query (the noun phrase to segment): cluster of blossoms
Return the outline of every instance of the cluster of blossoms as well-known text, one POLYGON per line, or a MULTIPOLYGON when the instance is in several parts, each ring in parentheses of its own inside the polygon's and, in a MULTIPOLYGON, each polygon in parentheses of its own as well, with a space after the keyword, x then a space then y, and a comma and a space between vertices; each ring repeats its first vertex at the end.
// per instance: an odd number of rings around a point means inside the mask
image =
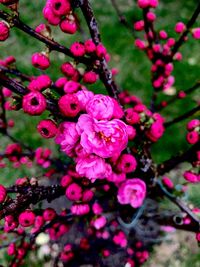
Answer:
POLYGON ((84 88, 73 94, 66 94, 59 99, 59 107, 63 115, 70 117, 75 117, 80 111, 81 113, 76 122, 64 121, 59 126, 55 141, 61 146, 61 150, 65 152, 69 156, 74 158, 76 163, 76 171, 81 177, 85 177, 89 179, 93 182, 97 179, 105 179, 108 181, 113 182, 124 190, 119 190, 119 195, 124 194, 127 187, 130 193, 126 200, 121 200, 120 195, 118 199, 121 204, 130 204, 134 207, 137 207, 141 205, 146 193, 146 188, 144 182, 138 179, 126 179, 126 174, 134 172, 137 166, 137 162, 134 156, 129 154, 125 153, 129 138, 132 139, 132 129, 120 119, 125 115, 119 104, 112 98, 108 96, 97 94, 96 95, 84 88), (131 186, 132 190, 139 193, 138 197, 135 198, 133 192, 131 193, 131 186), (141 204, 133 204, 131 198, 131 194, 134 201, 141 204), (128 183, 132 181, 134 183, 128 183))
POLYGON ((187 124, 187 128, 188 132, 186 136, 187 142, 190 144, 194 144, 198 142, 199 142, 200 138, 200 120, 196 119, 192 120, 187 124))
MULTIPOLYGON (((138 6, 144 10, 144 19, 134 22, 134 29, 139 32, 145 31, 144 40, 140 39, 139 38, 135 40, 135 46, 139 49, 145 51, 148 57, 152 64, 151 68, 152 78, 152 84, 156 91, 163 90, 167 94, 170 89, 175 83, 175 78, 172 74, 174 67, 173 61, 182 61, 182 54, 176 50, 175 46, 176 42, 176 39, 168 36, 168 33, 164 30, 160 30, 157 34, 154 29, 154 24, 156 20, 156 15, 151 9, 155 9, 158 5, 158 0, 138 0, 138 6)), ((186 25, 182 22, 177 22, 174 28, 175 33, 179 36, 184 33, 187 29, 186 25)), ((190 30, 191 34, 194 39, 200 39, 200 28, 194 28, 190 30)), ((186 42, 189 38, 185 35, 184 41, 186 42)))

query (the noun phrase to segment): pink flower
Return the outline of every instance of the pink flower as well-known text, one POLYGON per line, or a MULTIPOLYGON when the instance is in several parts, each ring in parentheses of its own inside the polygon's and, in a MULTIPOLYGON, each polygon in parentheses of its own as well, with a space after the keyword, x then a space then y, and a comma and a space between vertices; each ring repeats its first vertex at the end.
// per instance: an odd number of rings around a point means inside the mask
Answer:
POLYGON ((124 115, 124 112, 122 108, 118 102, 119 101, 117 101, 113 98, 112 97, 113 104, 114 102, 113 118, 117 119, 121 119, 124 115))
POLYGON ((86 40, 84 44, 86 53, 90 54, 88 53, 94 53, 96 50, 96 45, 95 44, 92 40, 88 39, 90 40, 86 40))
POLYGON ((182 22, 178 22, 175 26, 175 32, 178 33, 182 33, 186 28, 185 24, 182 22))
POLYGON ((175 188, 174 187, 174 185, 171 179, 165 176, 165 177, 162 178, 162 181, 164 185, 171 189, 175 188))
POLYGON ((158 120, 154 122, 151 126, 149 131, 147 132, 147 136, 151 141, 155 142, 161 137, 162 137, 163 134, 165 129, 164 128, 163 123, 160 121, 158 120))
POLYGON ((121 153, 126 147, 128 142, 128 138, 127 127, 125 123, 117 119, 114 119, 110 121, 98 121, 92 118, 91 116, 83 114, 79 118, 77 125, 77 130, 81 136, 81 140, 80 143, 87 153, 93 153, 101 157, 106 158, 112 157, 117 154, 121 153))
POLYGON ((6 188, 2 185, 0 183, 0 203, 3 203, 5 200, 7 195, 6 188))
POLYGON ((123 233, 125 232, 120 231, 118 234, 114 235, 113 240, 113 241, 115 244, 120 246, 124 248, 125 247, 127 246, 127 238, 125 234, 123 233))
POLYGON ((89 213, 90 209, 89 205, 87 204, 73 204, 71 208, 71 210, 72 214, 79 215, 79 216, 84 215, 88 213, 89 213))
POLYGON ((92 117, 98 120, 108 119, 109 120, 112 118, 114 110, 114 103, 111 97, 100 94, 96 94, 88 103, 86 109, 87 113, 92 117))
POLYGON ((194 39, 200 39, 200 28, 196 28, 192 29, 192 35, 194 39))
POLYGON ((69 12, 71 8, 70 1, 66 0, 49 0, 49 2, 48 0, 49 6, 54 14, 57 16, 61 16, 65 15, 69 12))
POLYGON ((43 213, 43 218, 45 222, 47 221, 51 221, 56 217, 56 213, 54 209, 50 208, 46 208, 43 213))
POLYGON ((135 46, 139 49, 143 50, 147 47, 146 46, 145 42, 139 39, 136 39, 134 45, 135 43, 135 46))
POLYGON ((61 150, 65 152, 67 155, 71 156, 73 155, 73 151, 77 142, 79 138, 79 135, 76 129, 76 123, 72 122, 64 122, 62 123, 61 123, 58 129, 58 133, 55 139, 55 142, 61 146, 61 150))
POLYGON ((32 65, 36 68, 38 68, 42 70, 46 70, 50 65, 50 61, 49 59, 45 54, 41 53, 34 53, 32 56, 32 65))
POLYGON ((107 180, 116 184, 118 184, 126 180, 126 176, 125 173, 115 173, 113 171, 111 175, 107 177, 107 180))
POLYGON ((84 87, 83 86, 82 90, 79 90, 76 94, 76 95, 78 98, 80 105, 82 111, 85 111, 88 103, 94 96, 94 93, 88 90, 84 87))
POLYGON ((189 144, 194 144, 198 142, 199 140, 199 135, 197 131, 190 131, 192 132, 188 132, 186 136, 186 139, 189 144))
POLYGON ((65 94, 59 99, 58 104, 60 110, 63 115, 69 117, 75 117, 80 111, 80 106, 79 101, 76 95, 74 94, 65 94))
POLYGON ((119 188, 117 197, 120 204, 130 204, 133 208, 137 208, 141 206, 144 200, 146 193, 146 185, 141 179, 137 178, 133 178, 133 179, 126 180, 125 182, 121 184, 119 188))
POLYGON ((144 30, 144 20, 139 20, 141 21, 136 21, 134 24, 134 28, 136 31, 140 31, 144 30))
POLYGON ((103 216, 101 216, 97 218, 93 221, 93 224, 94 228, 98 230, 102 228, 106 225, 106 221, 107 222, 105 217, 103 216))
POLYGON ((77 82, 70 80, 72 81, 67 81, 64 86, 64 92, 67 93, 73 93, 77 92, 80 86, 81 85, 77 82))
POLYGON ((40 115, 45 111, 46 107, 46 98, 39 92, 32 92, 23 96, 22 105, 22 107, 25 113, 28 113, 30 115, 40 115))
POLYGON ((198 178, 198 175, 190 171, 185 171, 183 175, 186 180, 191 183, 195 183, 200 182, 198 178))
POLYGON ((93 211, 95 215, 100 215, 103 211, 103 210, 100 204, 96 203, 94 203, 92 207, 92 211, 93 211))
POLYGON ((87 71, 89 72, 85 72, 83 76, 83 82, 91 84, 95 83, 97 81, 98 75, 93 71, 87 71))
POLYGON ((138 0, 137 3, 139 7, 143 9, 143 8, 147 8, 149 5, 149 0, 138 0))
POLYGON ((55 136, 57 132, 57 127, 55 123, 51 120, 49 119, 44 120, 40 121, 38 125, 37 124, 37 129, 39 133, 40 133, 42 137, 47 138, 51 138, 55 137, 55 136))
POLYGON ((78 42, 76 42, 72 44, 70 48, 71 53, 76 57, 79 57, 84 56, 85 52, 85 48, 83 44, 78 42))
POLYGON ((77 30, 78 27, 74 16, 73 15, 69 15, 61 21, 60 25, 60 29, 64 32, 70 34, 74 34, 77 30))
POLYGON ((65 194, 68 199, 72 201, 77 201, 81 199, 82 195, 82 189, 78 184, 74 183, 73 183, 69 185, 66 190, 65 194))
POLYGON ((77 159, 76 170, 80 176, 81 175, 82 177, 86 177, 90 179, 103 179, 110 175, 112 171, 111 168, 111 167, 107 162, 106 164, 105 160, 95 155, 89 155, 88 157, 80 158, 77 159))
POLYGON ((137 166, 137 162, 134 156, 129 154, 123 154, 120 158, 118 163, 117 166, 118 170, 123 173, 129 173, 135 171, 135 170, 137 166))
POLYGON ((66 76, 73 77, 75 75, 76 71, 76 70, 73 65, 69 62, 66 62, 61 65, 61 69, 62 73, 66 75, 66 76))
POLYGON ((3 21, 0 21, 0 41, 5 41, 9 36, 9 29, 8 24, 3 21))
POLYGON ((187 130, 191 131, 195 129, 196 127, 200 126, 200 120, 196 119, 191 120, 190 122, 188 122, 187 126, 187 130))
POLYGON ((35 214, 30 210, 26 210, 22 212, 19 216, 19 224, 24 227, 28 227, 34 224, 35 218, 35 214))
POLYGON ((55 15, 50 7, 46 5, 43 10, 43 14, 44 18, 48 21, 48 23, 55 26, 59 24, 60 22, 60 17, 55 15))

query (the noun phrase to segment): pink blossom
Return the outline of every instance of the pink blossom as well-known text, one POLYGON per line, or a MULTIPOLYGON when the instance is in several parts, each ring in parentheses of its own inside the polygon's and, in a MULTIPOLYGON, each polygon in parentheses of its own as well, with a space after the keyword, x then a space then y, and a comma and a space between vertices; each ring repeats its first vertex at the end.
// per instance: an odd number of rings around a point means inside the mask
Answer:
POLYGON ((7 22, 1 21, 0 22, 0 41, 5 41, 9 36, 9 24, 5 23, 7 22))
POLYGON ((118 173, 112 172, 110 176, 107 177, 107 180, 116 184, 118 184, 126 180, 126 176, 125 173, 118 173))
POLYGON ((112 172, 111 167, 108 163, 105 162, 105 160, 95 155, 89 155, 89 156, 82 158, 78 158, 76 162, 77 162, 76 166, 76 170, 80 176, 87 177, 87 178, 95 180, 96 179, 103 179, 109 176, 111 173, 112 172))
POLYGON ((127 245, 127 238, 125 234, 123 234, 125 233, 121 231, 117 234, 115 236, 114 234, 113 241, 116 245, 118 245, 122 247, 126 247, 127 245))
POLYGON ((199 140, 199 135, 197 131, 190 131, 192 132, 188 132, 186 136, 186 139, 189 144, 194 144, 198 142, 199 140))
POLYGON ((111 97, 104 95, 100 94, 96 94, 88 103, 86 109, 87 113, 92 117, 98 120, 108 119, 109 120, 111 119, 114 111, 114 102, 113 102, 111 97))
POLYGON ((200 39, 200 28, 196 28, 192 29, 192 35, 194 39, 200 39))
POLYGON ((94 96, 94 93, 88 90, 84 87, 83 86, 81 91, 80 89, 76 94, 76 95, 78 98, 81 110, 84 111, 85 111, 88 103, 94 96))
POLYGON ((100 204, 96 203, 95 202, 92 206, 92 211, 93 211, 95 215, 100 215, 103 211, 103 210, 100 204))
POLYGON ((65 152, 67 155, 71 156, 73 155, 73 151, 77 142, 79 138, 79 135, 76 129, 76 123, 72 122, 64 122, 62 123, 61 123, 58 129, 58 133, 55 139, 55 142, 61 146, 61 150, 65 152))
POLYGON ((2 185, 0 183, 0 203, 3 203, 5 200, 7 195, 6 188, 2 185))
POLYGON ((200 182, 198 178, 198 175, 190 171, 185 171, 183 175, 186 180, 191 183, 195 183, 200 182))
POLYGON ((192 120, 189 122, 188 122, 187 126, 187 130, 192 131, 190 130, 195 130, 193 129, 199 126, 200 126, 200 120, 196 119, 194 119, 192 120))
POLYGON ((101 216, 97 218, 93 221, 93 224, 94 228, 98 230, 102 228, 106 225, 106 218, 103 216, 101 216))
POLYGON ((125 182, 121 184, 119 188, 117 197, 120 204, 130 204, 133 208, 137 208, 141 206, 144 200, 146 193, 146 185, 141 179, 137 178, 133 178, 133 179, 126 180, 125 182))
POLYGON ((151 126, 148 132, 147 131, 147 136, 151 141, 155 142, 163 135, 164 131, 165 130, 162 122, 157 120, 157 121, 154 122, 151 126))
POLYGON ((123 173, 129 173, 135 171, 135 170, 137 166, 137 162, 134 156, 130 154, 123 154, 120 158, 118 163, 117 166, 118 170, 123 173))
POLYGON ((110 121, 98 121, 92 118, 91 116, 83 114, 79 118, 77 125, 77 130, 81 136, 81 140, 80 142, 84 149, 89 153, 93 153, 101 157, 106 158, 112 157, 117 154, 122 152, 126 148, 128 141, 127 127, 125 123, 117 119, 114 119, 110 121))
POLYGON ((186 28, 185 24, 182 22, 178 22, 175 26, 175 32, 178 33, 182 33, 186 28))
POLYGON ((89 205, 87 204, 73 204, 71 208, 71 210, 72 214, 79 215, 79 216, 84 215, 88 213, 89 213, 90 209, 89 205))
POLYGON ((24 227, 28 227, 34 224, 35 218, 35 214, 30 210, 26 210, 22 212, 19 216, 19 224, 24 227))
POLYGON ((162 178, 162 180, 163 184, 167 186, 168 188, 173 189, 174 187, 174 185, 171 179, 165 176, 165 177, 162 178))
POLYGON ((96 51, 96 46, 94 42, 90 39, 88 40, 86 40, 84 44, 86 52, 87 53, 92 53, 96 51))
POLYGON ((78 184, 74 183, 73 183, 69 185, 66 190, 65 194, 68 199, 72 201, 77 201, 81 199, 82 195, 82 189, 78 184))

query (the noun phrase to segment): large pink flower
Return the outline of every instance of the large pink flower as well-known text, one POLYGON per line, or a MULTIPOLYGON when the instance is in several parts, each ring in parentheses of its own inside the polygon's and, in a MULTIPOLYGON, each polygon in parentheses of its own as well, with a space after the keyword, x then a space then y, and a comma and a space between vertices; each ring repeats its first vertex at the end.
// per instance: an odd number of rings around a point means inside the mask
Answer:
POLYGON ((58 133, 55 139, 55 142, 61 146, 61 150, 65 152, 68 156, 72 156, 74 155, 73 151, 79 138, 78 131, 77 133, 76 127, 76 123, 72 122, 64 122, 60 124, 58 131, 58 133))
POLYGON ((89 156, 77 159, 76 170, 79 175, 86 177, 90 179, 103 179, 111 175, 112 171, 111 167, 107 162, 106 164, 105 160, 95 155, 89 155, 89 156))
POLYGON ((80 143, 87 153, 93 153, 103 158, 107 158, 112 157, 122 152, 126 147, 128 142, 128 138, 127 127, 125 123, 120 120, 116 119, 109 121, 101 120, 103 121, 98 121, 92 118, 91 116, 83 114, 80 117, 77 124, 77 128, 78 132, 81 136, 81 140, 80 143))
POLYGON ((112 118, 114 111, 114 103, 111 97, 104 95, 100 94, 96 94, 88 103, 87 107, 86 108, 87 113, 92 117, 98 120, 102 120, 106 119, 110 120, 112 118))
POLYGON ((146 193, 146 184, 140 179, 138 178, 135 178, 127 180, 121 184, 119 188, 117 197, 120 204, 130 204, 133 208, 137 208, 141 206, 145 197, 146 193))

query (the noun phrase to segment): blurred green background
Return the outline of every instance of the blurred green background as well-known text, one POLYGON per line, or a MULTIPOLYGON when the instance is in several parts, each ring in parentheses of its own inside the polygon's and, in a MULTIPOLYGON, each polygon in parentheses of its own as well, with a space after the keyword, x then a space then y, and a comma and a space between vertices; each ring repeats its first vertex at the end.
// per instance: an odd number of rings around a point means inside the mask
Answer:
MULTIPOLYGON (((152 94, 152 89, 150 79, 150 63, 143 52, 137 50, 134 46, 134 39, 132 34, 123 25, 119 23, 118 18, 110 0, 103 0, 99 1, 91 0, 92 5, 98 21, 103 42, 112 57, 109 66, 119 69, 119 73, 116 77, 116 81, 120 88, 126 89, 141 98, 146 105, 150 106, 150 98, 152 94)), ((41 73, 30 65, 30 61, 32 53, 40 51, 46 46, 31 37, 27 37, 24 33, 14 27, 11 31, 10 37, 6 42, 0 43, 0 59, 13 54, 17 60, 17 68, 26 74, 31 75, 38 75, 41 73)), ((197 82, 200 78, 200 41, 189 38, 189 42, 180 49, 183 54, 183 61, 175 63, 175 68, 174 73, 176 80, 174 87, 179 91, 189 88, 197 82)), ((196 7, 198 0, 162 0, 156 11, 157 19, 156 26, 156 30, 165 29, 169 36, 177 38, 179 36, 174 33, 174 25, 179 21, 187 22, 196 7)), ((185 140, 187 120, 167 129, 163 138, 153 146, 153 158, 158 163, 181 151, 185 150, 188 146, 185 140)), ((9 112, 9 117, 16 119, 16 126, 10 131, 15 137, 35 148, 40 145, 45 145, 51 148, 55 147, 52 141, 46 141, 42 140, 36 130, 36 126, 40 118, 30 118, 21 112, 9 112)), ((34 28, 39 24, 46 22, 42 16, 42 9, 46 0, 20 0, 19 8, 21 20, 34 28)), ((168 120, 186 112, 196 105, 194 103, 198 96, 198 90, 182 101, 176 101, 175 105, 171 105, 162 113, 168 120)), ((83 41, 83 36, 89 38, 88 31, 80 11, 77 12, 81 23, 82 33, 78 33, 73 36, 62 33, 58 28, 52 27, 53 36, 55 40, 68 47, 76 40, 83 41)), ((125 16, 130 24, 142 18, 142 12, 136 5, 136 1, 130 0, 116 0, 121 11, 125 16)), ((11 184, 16 177, 22 177, 26 175, 35 175, 38 170, 24 168, 19 170, 17 169, 8 168, 1 169, 0 178, 0 183, 11 184)), ((54 81, 61 75, 59 68, 62 63, 70 59, 63 55, 53 51, 50 56, 52 64, 47 72, 54 81)), ((194 266, 198 266, 199 255, 194 257, 184 251, 184 255, 180 265, 176 265, 172 262, 167 265, 172 267, 179 266, 188 267, 188 262, 193 262, 194 266)), ((194 187, 190 191, 190 201, 196 205, 200 204, 198 188, 194 187)), ((0 143, 1 152, 5 147, 7 140, 2 137, 0 143)), ((103 90, 103 84, 97 83, 94 89, 99 92, 103 90)), ((200 27, 200 16, 194 26, 200 27)), ((171 97, 164 96, 165 100, 171 97)), ((161 94, 160 99, 164 98, 161 94)))

